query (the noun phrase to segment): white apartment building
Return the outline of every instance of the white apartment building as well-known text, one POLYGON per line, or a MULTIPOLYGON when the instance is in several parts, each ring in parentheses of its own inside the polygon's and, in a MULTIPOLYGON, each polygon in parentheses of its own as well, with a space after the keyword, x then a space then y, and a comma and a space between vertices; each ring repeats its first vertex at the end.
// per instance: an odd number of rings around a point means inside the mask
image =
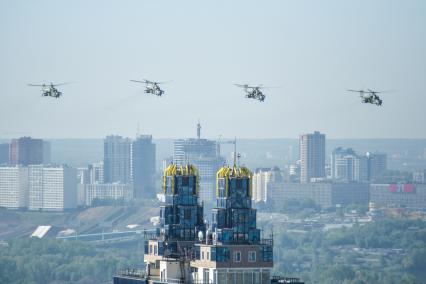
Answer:
POLYGON ((59 211, 76 208, 77 190, 77 174, 75 169, 66 166, 56 167, 43 167, 43 165, 32 165, 28 167, 28 210, 59 211))
POLYGON ((260 170, 252 175, 252 200, 255 202, 266 202, 267 198, 267 187, 272 177, 272 171, 268 170, 260 170))
POLYGON ((10 209, 16 209, 23 208, 27 206, 27 192, 28 170, 26 167, 18 166, 13 167, 0 167, 0 206, 10 209))

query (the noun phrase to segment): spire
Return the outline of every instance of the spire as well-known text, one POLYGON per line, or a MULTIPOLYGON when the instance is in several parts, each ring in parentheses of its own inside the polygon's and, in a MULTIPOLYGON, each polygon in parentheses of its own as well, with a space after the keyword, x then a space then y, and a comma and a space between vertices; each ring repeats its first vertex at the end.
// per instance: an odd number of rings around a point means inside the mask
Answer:
POLYGON ((200 139, 201 133, 201 129, 200 120, 198 120, 197 127, 197 138, 200 139))
POLYGON ((237 163, 236 158, 237 160, 236 144, 236 138, 235 136, 234 143, 234 152, 233 159, 234 157, 233 166, 235 168, 237 167, 237 163))

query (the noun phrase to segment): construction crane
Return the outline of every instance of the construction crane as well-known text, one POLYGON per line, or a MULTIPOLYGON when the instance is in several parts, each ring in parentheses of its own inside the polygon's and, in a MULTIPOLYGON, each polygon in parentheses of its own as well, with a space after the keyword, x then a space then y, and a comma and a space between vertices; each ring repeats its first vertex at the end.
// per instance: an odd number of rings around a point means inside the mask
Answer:
POLYGON ((227 140, 221 141, 222 135, 219 135, 219 138, 217 142, 218 152, 220 155, 220 144, 233 144, 234 146, 233 158, 234 160, 233 166, 237 166, 237 160, 238 158, 238 163, 239 165, 239 160, 241 156, 240 154, 237 154, 237 149, 236 151, 237 145, 237 141, 235 136, 234 140, 227 140))

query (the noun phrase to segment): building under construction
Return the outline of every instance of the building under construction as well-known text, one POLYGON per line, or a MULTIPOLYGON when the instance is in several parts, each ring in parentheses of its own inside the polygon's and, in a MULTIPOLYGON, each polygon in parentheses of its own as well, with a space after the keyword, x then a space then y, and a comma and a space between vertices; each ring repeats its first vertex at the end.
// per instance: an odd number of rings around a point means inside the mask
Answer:
POLYGON ((197 169, 191 165, 182 166, 172 165, 168 166, 164 173, 163 180, 163 189, 165 197, 165 204, 160 207, 160 229, 146 241, 144 260, 146 267, 146 271, 131 270, 121 271, 114 279, 114 284, 137 283, 216 283, 232 284, 303 283, 297 278, 271 277, 271 270, 273 266, 273 238, 272 234, 264 238, 260 229, 256 228, 256 210, 252 208, 252 185, 251 181, 252 173, 245 167, 237 167, 234 163, 234 167, 223 167, 217 172, 216 189, 216 207, 212 211, 212 222, 210 226, 204 222, 203 213, 203 205, 199 203, 198 178, 197 169))

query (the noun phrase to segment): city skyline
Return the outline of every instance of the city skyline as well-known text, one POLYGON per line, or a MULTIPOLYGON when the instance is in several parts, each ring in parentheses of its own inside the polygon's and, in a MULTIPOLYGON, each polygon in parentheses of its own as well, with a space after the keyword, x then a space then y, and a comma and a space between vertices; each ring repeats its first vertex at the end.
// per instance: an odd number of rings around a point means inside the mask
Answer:
POLYGON ((426 130, 424 117, 426 101, 426 1, 418 0, 304 0, 114 1, 0 0, 0 217, 0 283, 134 283, 245 284, 308 283, 422 283, 426 277, 426 130))
POLYGON ((43 1, 36 3, 13 2, 0 4, 1 34, 4 40, 0 50, 0 93, 0 137, 12 137, 17 132, 34 137, 59 138, 93 138, 112 133, 133 137, 139 122, 141 131, 159 138, 194 137, 192 125, 199 117, 206 128, 205 137, 222 137, 267 138, 296 137, 300 134, 318 130, 333 138, 424 138, 423 106, 426 102, 422 87, 426 61, 423 51, 426 47, 425 33, 424 2, 377 1, 373 3, 326 1, 319 3, 306 2, 269 1, 261 6, 245 1, 206 3, 202 5, 193 1, 174 2, 129 2, 123 3, 74 1, 70 3, 43 1), (234 87, 235 83, 263 84, 282 88, 265 90, 267 96, 264 103, 245 99, 243 90, 234 87), (144 77, 154 80, 173 80, 164 86, 165 94, 161 99, 143 94, 143 87, 128 81, 144 77), (347 93, 346 89, 368 89, 392 91, 384 94, 382 107, 362 104, 356 94, 347 93), (51 83, 71 81, 75 83, 60 87, 64 97, 57 99, 42 97, 39 89, 27 87, 28 83, 51 83), (192 127, 170 127, 175 112, 186 105, 191 105, 191 112, 179 112, 180 124, 192 127), (91 127, 83 127, 89 120, 91 127))

